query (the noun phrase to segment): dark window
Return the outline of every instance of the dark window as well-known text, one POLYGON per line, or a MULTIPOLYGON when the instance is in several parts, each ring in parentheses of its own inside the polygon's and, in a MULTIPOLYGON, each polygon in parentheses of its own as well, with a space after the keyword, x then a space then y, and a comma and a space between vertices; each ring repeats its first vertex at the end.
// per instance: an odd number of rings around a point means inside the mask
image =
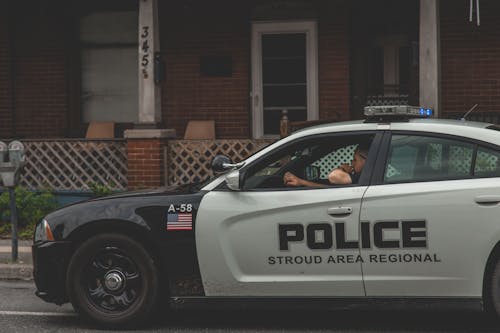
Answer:
MULTIPOLYGON (((286 188, 283 182, 283 177, 286 172, 290 172, 303 179, 313 182, 326 185, 331 185, 328 180, 328 176, 334 168, 338 168, 342 163, 351 164, 353 158, 354 152, 361 142, 365 148, 369 148, 373 139, 373 135, 351 135, 349 136, 338 136, 332 137, 314 138, 299 142, 277 151, 273 154, 252 165, 246 173, 244 185, 244 189, 248 190, 278 188, 286 188)), ((294 189, 294 187, 289 187, 289 189, 294 189)))
POLYGON ((479 177, 500 177, 500 152, 490 149, 482 147, 479 147, 477 153, 474 169, 474 176, 479 177))
POLYGON ((399 95, 406 95, 409 93, 410 71, 410 47, 407 46, 399 48, 399 95))
POLYGON ((306 43, 306 36, 303 32, 298 34, 266 34, 262 36, 263 107, 264 111, 264 134, 279 134, 279 123, 281 116, 281 111, 287 108, 289 120, 294 121, 307 120, 307 114, 306 43))
POLYGON ((200 59, 200 71, 202 76, 221 77, 232 77, 232 58, 229 56, 202 56, 200 59))
POLYGON ((471 177, 471 170, 474 148, 472 144, 437 137, 417 136, 395 135, 392 138, 389 156, 384 177, 384 182, 389 183, 427 181, 467 178, 471 177))

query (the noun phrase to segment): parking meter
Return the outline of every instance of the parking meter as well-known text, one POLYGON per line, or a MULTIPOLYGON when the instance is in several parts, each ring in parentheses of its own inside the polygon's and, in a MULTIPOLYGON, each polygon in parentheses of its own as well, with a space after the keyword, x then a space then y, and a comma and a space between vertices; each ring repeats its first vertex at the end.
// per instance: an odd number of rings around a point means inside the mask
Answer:
POLYGON ((19 183, 20 173, 25 164, 25 149, 23 144, 18 141, 13 141, 7 146, 4 142, 0 142, 0 178, 4 186, 8 188, 10 205, 10 210, 12 229, 12 261, 17 263, 18 255, 17 223, 17 211, 14 188, 19 183))
POLYGON ((0 141, 0 163, 2 163, 6 161, 8 153, 8 147, 5 143, 0 141))
POLYGON ((23 166, 25 162, 25 149, 23 144, 19 141, 12 141, 8 146, 9 157, 9 161, 15 165, 19 167, 23 166))
POLYGON ((19 181, 20 174, 25 164, 25 149, 23 144, 19 141, 12 141, 7 147, 6 143, 0 142, 0 174, 2 182, 5 187, 13 187, 17 185, 19 181))

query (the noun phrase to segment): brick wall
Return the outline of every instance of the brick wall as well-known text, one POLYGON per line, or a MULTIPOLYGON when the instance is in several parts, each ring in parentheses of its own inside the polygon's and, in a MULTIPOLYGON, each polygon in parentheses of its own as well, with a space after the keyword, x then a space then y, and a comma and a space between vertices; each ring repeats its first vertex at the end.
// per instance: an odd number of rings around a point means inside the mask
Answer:
POLYGON ((67 125, 67 94, 65 44, 64 34, 66 30, 64 15, 58 9, 57 2, 32 2, 29 6, 25 5, 16 7, 15 42, 15 69, 16 121, 17 133, 19 137, 51 137, 64 136, 67 125))
MULTIPOLYGON (((175 128, 179 136, 183 135, 187 121, 191 119, 214 119, 216 123, 216 137, 221 138, 247 138, 251 136, 251 114, 249 97, 251 76, 250 67, 251 20, 250 16, 252 4, 248 3, 238 8, 222 1, 205 7, 199 3, 194 7, 160 7, 161 27, 161 46, 167 70, 167 78, 163 88, 162 112, 164 121, 169 128, 175 128), (200 57, 206 55, 230 55, 233 63, 233 77, 203 77, 200 73, 199 63, 200 57), (221 5, 226 8, 216 8, 221 5)), ((319 97, 320 119, 338 118, 349 119, 349 54, 348 9, 347 2, 322 2, 318 11, 321 15, 318 23, 319 73, 319 97)))
POLYGON ((221 138, 245 138, 250 136, 249 96, 250 26, 247 10, 240 4, 219 2, 199 3, 192 7, 188 5, 172 7, 160 6, 161 46, 166 66, 166 82, 163 86, 162 106, 163 120, 168 128, 175 128, 179 136, 183 136, 188 120, 197 120, 214 119, 216 123, 216 137, 221 138), (232 77, 209 77, 200 75, 200 56, 215 56, 230 56, 232 60, 232 77))
POLYGON ((165 145, 165 141, 161 139, 128 139, 127 142, 128 179, 128 189, 131 190, 145 188, 151 188, 158 187, 164 184, 164 173, 165 167, 163 161, 163 146, 165 145))
POLYGON ((8 42, 8 8, 7 3, 3 2, 0 6, 0 138, 4 138, 12 136, 11 97, 11 87, 9 79, 9 74, 10 62, 8 42))
MULTIPOLYGON (((216 123, 216 134, 218 138, 247 138, 251 136, 250 83, 250 50, 252 6, 259 1, 236 2, 228 0, 214 2, 160 2, 160 30, 162 54, 166 64, 166 81, 162 85, 163 92, 162 109, 163 119, 167 128, 175 128, 179 136, 183 135, 188 119, 214 119, 216 123), (229 55, 232 60, 232 77, 209 77, 200 75, 200 56, 229 55)), ((13 29, 15 38, 14 50, 16 131, 18 137, 52 137, 65 136, 68 126, 70 78, 68 71, 68 52, 69 38, 76 38, 68 35, 68 22, 62 0, 46 1, 31 0, 25 3, 11 1, 14 6, 11 14, 15 17, 13 29)), ((320 118, 335 118, 339 113, 342 119, 349 119, 349 56, 348 7, 343 1, 318 1, 320 17, 318 25, 320 118)), ((7 44, 7 10, 0 10, 0 136, 12 136, 11 103, 8 76, 10 56, 7 44)))
POLYGON ((18 138, 33 137, 56 137, 65 135, 67 126, 67 90, 65 42, 65 25, 64 15, 60 10, 58 1, 45 2, 41 1, 32 1, 25 3, 12 1, 1 3, 0 18, 0 137, 6 138, 14 136, 18 138), (12 121, 12 84, 15 88, 14 93, 15 122, 12 121), (10 77, 11 65, 15 76, 13 83, 10 77), (12 48, 9 44, 9 32, 13 37, 12 48))
POLYGON ((348 3, 330 2, 324 4, 320 11, 320 15, 318 26, 318 43, 319 97, 320 119, 336 119, 340 116, 341 120, 348 120, 350 116, 349 112, 350 106, 350 95, 349 82, 350 78, 349 67, 350 60, 349 49, 349 27, 348 22, 349 14, 348 3))
POLYGON ((440 7, 441 25, 441 92, 443 117, 448 112, 465 112, 475 104, 479 104, 476 112, 500 112, 500 2, 495 0, 480 0, 481 25, 478 27, 475 23, 475 13, 473 23, 468 22, 469 1, 443 0, 440 7))

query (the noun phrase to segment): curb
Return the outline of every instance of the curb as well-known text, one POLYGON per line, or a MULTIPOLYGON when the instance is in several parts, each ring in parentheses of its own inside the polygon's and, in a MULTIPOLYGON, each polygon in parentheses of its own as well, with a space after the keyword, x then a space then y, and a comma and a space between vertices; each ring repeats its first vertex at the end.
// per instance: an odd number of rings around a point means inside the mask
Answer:
POLYGON ((0 280, 22 280, 29 281, 33 280, 33 269, 32 265, 24 264, 0 264, 0 280))

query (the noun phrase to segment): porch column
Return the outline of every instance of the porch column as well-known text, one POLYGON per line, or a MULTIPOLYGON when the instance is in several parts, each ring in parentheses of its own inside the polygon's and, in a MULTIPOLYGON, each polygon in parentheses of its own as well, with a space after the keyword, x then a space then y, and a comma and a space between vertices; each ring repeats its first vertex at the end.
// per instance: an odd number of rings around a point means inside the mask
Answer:
POLYGON ((435 113, 435 117, 438 117, 440 112, 440 57, 439 0, 420 0, 420 20, 419 49, 419 73, 420 79, 419 85, 420 105, 426 107, 432 107, 435 113))
POLYGON ((157 0, 139 0, 138 58, 138 74, 139 86, 138 99, 139 103, 138 108, 139 112, 138 119, 138 128, 157 128, 161 122, 161 93, 159 85, 155 83, 155 56, 159 56, 159 35, 158 12, 157 0))

